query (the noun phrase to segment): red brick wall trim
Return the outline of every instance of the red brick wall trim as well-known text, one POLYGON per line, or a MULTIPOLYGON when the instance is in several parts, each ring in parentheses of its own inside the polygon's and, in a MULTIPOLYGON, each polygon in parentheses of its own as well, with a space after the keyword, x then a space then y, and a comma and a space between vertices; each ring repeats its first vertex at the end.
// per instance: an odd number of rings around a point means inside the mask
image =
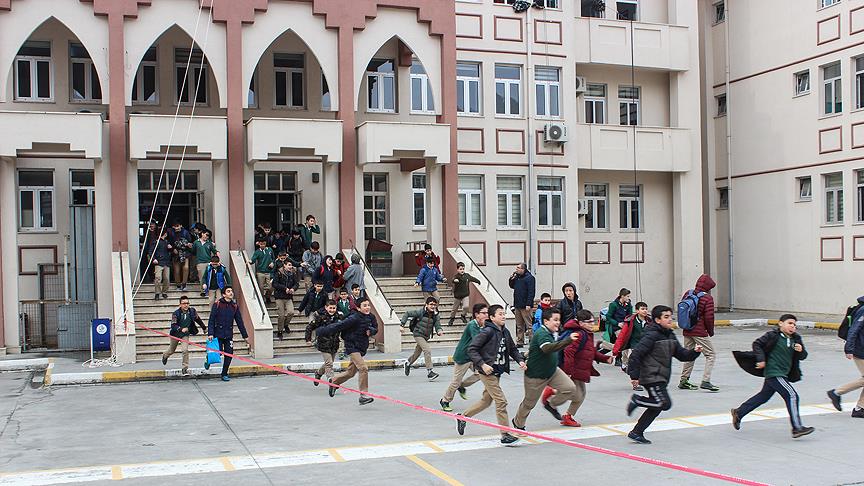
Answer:
POLYGON ((585 241, 585 264, 611 264, 611 245, 609 241, 585 241), (605 246, 606 252, 606 259, 590 260, 589 257, 589 248, 592 246, 605 246))
MULTIPOLYGON (((53 250, 53 262, 41 262, 44 263, 58 263, 58 247, 55 245, 23 245, 18 247, 18 276, 34 276, 38 275, 38 271, 26 271, 23 267, 23 257, 26 250, 53 250)), ((49 273, 51 274, 57 274, 56 273, 49 273)))

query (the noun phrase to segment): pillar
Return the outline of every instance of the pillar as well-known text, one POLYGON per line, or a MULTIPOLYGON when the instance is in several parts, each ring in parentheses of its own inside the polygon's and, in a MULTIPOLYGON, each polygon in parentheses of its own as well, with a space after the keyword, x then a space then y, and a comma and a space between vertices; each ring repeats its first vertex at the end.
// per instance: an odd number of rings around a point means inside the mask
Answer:
POLYGON ((354 98, 353 75, 354 52, 353 29, 350 25, 343 25, 339 27, 338 40, 338 56, 339 72, 338 76, 339 94, 339 110, 336 118, 343 121, 343 147, 342 161, 339 165, 339 229, 340 247, 345 248, 350 248, 353 242, 362 252, 362 242, 357 244, 356 201, 356 150, 357 138, 355 124, 354 98))
POLYGON ((437 255, 445 255, 447 247, 453 247, 454 245, 447 245, 445 241, 443 228, 445 223, 444 207, 443 168, 439 165, 433 162, 427 162, 426 169, 426 206, 427 204, 426 237, 427 241, 432 245, 437 255))
MULTIPOLYGON (((453 248, 457 246, 460 240, 458 220, 458 163, 457 136, 456 89, 456 58, 455 22, 448 22, 444 31, 441 36, 441 114, 438 118, 438 123, 448 124, 450 129, 450 163, 442 167, 442 184, 441 189, 442 205, 443 243, 445 248, 453 248)), ((448 9, 447 18, 455 18, 455 4, 451 2, 444 7, 448 9)), ((454 272, 456 267, 450 268, 450 258, 445 258, 443 271, 448 274, 454 272)))
MULTIPOLYGON (((324 212, 317 218, 322 230, 323 244, 327 254, 333 255, 344 250, 350 249, 350 245, 346 246, 342 245, 340 222, 341 213, 344 207, 350 205, 340 198, 331 198, 326 195, 340 193, 340 175, 342 164, 324 162, 321 167, 322 171, 321 179, 322 183, 322 189, 324 196, 323 200, 324 212)), ((305 218, 305 214, 301 214, 301 218, 305 218)))
POLYGON ((124 16, 121 11, 112 11, 108 13, 109 35, 109 83, 110 87, 109 108, 109 131, 110 147, 109 151, 112 204, 112 251, 129 251, 129 242, 127 230, 126 183, 127 168, 126 135, 125 78, 125 61, 124 16))
POLYGON ((245 217, 244 202, 245 198, 244 173, 244 132, 242 98, 244 91, 242 84, 242 24, 240 20, 235 18, 230 18, 226 23, 226 49, 228 62, 227 79, 227 121, 228 179, 234 183, 228 183, 229 217, 229 239, 227 244, 223 243, 224 248, 238 250, 242 249, 245 238, 245 217))
POLYGON ((16 232, 17 226, 15 192, 15 162, 13 158, 1 157, 0 162, 0 206, 0 251, 0 355, 20 353, 17 315, 17 278, 17 237, 16 232))
POLYGON ((220 251, 220 256, 227 267, 228 250, 233 249, 238 245, 242 245, 245 240, 241 233, 238 243, 230 239, 230 220, 244 212, 244 205, 229 207, 231 201, 219 196, 229 193, 232 185, 240 185, 241 181, 229 185, 230 169, 229 171, 230 162, 222 160, 213 160, 212 165, 212 187, 213 215, 212 220, 213 240, 220 251))

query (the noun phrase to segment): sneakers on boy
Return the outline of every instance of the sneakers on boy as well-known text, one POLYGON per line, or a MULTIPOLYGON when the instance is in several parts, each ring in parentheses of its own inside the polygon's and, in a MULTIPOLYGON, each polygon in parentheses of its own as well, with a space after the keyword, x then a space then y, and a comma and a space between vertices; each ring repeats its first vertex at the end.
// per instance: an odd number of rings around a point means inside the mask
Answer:
MULTIPOLYGON (((457 432, 458 432, 460 436, 464 434, 467 423, 467 422, 463 420, 457 419, 457 432)), ((462 415, 460 414, 456 414, 460 416, 462 415)))
POLYGON ((448 326, 452 326, 454 325, 455 317, 451 317, 447 324, 448 326))
POLYGON ((227 382, 230 381, 230 377, 226 375, 222 375, 221 378, 221 379, 223 382, 227 382))
POLYGON ((515 436, 508 433, 503 433, 500 440, 502 444, 507 445, 513 444, 514 443, 520 440, 519 438, 515 436))
POLYGON ((713 392, 716 392, 720 390, 720 388, 707 381, 703 381, 700 386, 699 388, 705 390, 713 392))
POLYGON ((159 300, 161 296, 160 295, 159 293, 156 293, 154 297, 154 300, 159 300))
POLYGON ((577 421, 569 414, 565 414, 560 422, 561 426, 576 427, 581 427, 581 424, 577 421))
POLYGON ((442 410, 448 412, 452 412, 453 410, 450 404, 450 402, 445 401, 442 399, 440 399, 439 402, 440 405, 442 410))
POLYGON ((547 402, 543 404, 544 408, 558 421, 562 420, 562 417, 559 411, 553 406, 549 403, 547 402))
POLYGON ((837 411, 842 411, 841 401, 841 397, 836 392, 834 389, 827 391, 827 395, 831 401, 832 404, 837 411))
POLYGON ((430 382, 433 381, 439 377, 440 375, 433 371, 434 370, 429 370, 427 376, 427 378, 430 382))
POLYGON ((463 400, 467 400, 468 398, 467 392, 465 387, 461 386, 460 387, 456 389, 460 396, 463 400))
POLYGON ((628 417, 632 415, 635 410, 638 406, 632 396, 628 403, 626 409, 627 415, 628 417))
POLYGON ((735 430, 740 430, 741 423, 741 419, 738 414, 738 410, 736 409, 731 409, 732 424, 735 430))
POLYGON ((405 376, 409 376, 410 375, 411 367, 410 363, 408 363, 407 360, 404 364, 404 372, 405 376))
POLYGON ((627 437, 633 441, 640 444, 651 444, 652 442, 644 437, 644 435, 635 433, 635 432, 630 431, 632 432, 628 433, 627 437))
POLYGON ((513 427, 514 428, 523 431, 525 431, 525 426, 519 427, 515 422, 515 418, 513 419, 511 419, 511 424, 513 427))
POLYGON ((365 405, 373 402, 374 398, 363 395, 361 395, 359 399, 359 404, 361 405, 365 405))
MULTIPOLYGON (((322 376, 323 375, 316 371, 314 375, 314 376, 316 380, 320 380, 322 376)), ((314 381, 313 384, 314 386, 318 386, 319 385, 319 381, 314 381)))
POLYGON ((328 393, 330 397, 334 397, 336 393, 337 387, 333 386, 332 383, 332 379, 331 379, 327 381, 332 384, 328 386, 328 393))
POLYGON ((686 379, 682 379, 679 383, 678 388, 684 390, 697 390, 698 388, 697 386, 691 383, 686 379))
POLYGON ((168 359, 164 354, 161 359, 163 365, 167 365, 167 359, 168 359))
POLYGON ((793 438, 798 438, 803 436, 808 435, 815 431, 815 427, 804 427, 797 429, 793 429, 792 434, 793 438))
POLYGON ((864 408, 862 408, 856 407, 851 413, 851 417, 856 418, 864 418, 864 408))

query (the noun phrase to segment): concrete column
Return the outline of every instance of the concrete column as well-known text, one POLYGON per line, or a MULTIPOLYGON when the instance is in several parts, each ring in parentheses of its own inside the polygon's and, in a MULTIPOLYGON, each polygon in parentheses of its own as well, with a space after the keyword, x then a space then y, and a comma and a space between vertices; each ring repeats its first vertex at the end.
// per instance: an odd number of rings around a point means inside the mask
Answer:
MULTIPOLYGON (((442 168, 443 174, 442 190, 443 230, 444 247, 451 248, 456 246, 460 239, 458 220, 458 168, 457 131, 456 96, 456 85, 453 81, 456 77, 456 50, 455 23, 447 23, 447 29, 441 37, 441 66, 442 86, 441 114, 438 118, 438 123, 450 124, 450 158, 451 162, 442 168)), ((455 19, 455 4, 451 2, 442 2, 441 8, 445 10, 446 17, 455 19)), ((444 265, 448 274, 456 270, 449 267, 449 259, 445 259, 444 265)))
MULTIPOLYGON (((353 29, 350 25, 341 25, 339 29, 338 39, 339 89, 339 110, 336 118, 343 121, 343 156, 342 161, 339 165, 339 229, 340 247, 349 248, 354 240, 356 245, 357 233, 357 208, 351 202, 355 200, 356 192, 356 150, 357 138, 355 124, 354 97, 358 95, 354 90, 353 70, 354 56, 353 29)), ((362 242, 357 247, 362 251, 362 242)))
MULTIPOLYGON (((323 200, 324 208, 323 214, 319 218, 319 225, 321 225, 324 246, 328 254, 334 255, 339 252, 350 248, 350 246, 340 246, 343 241, 340 237, 340 217, 343 207, 351 204, 350 200, 335 199, 324 196, 323 200)), ((337 164, 324 162, 322 165, 322 181, 324 194, 334 194, 339 193, 341 164, 337 164)), ((304 213, 301 217, 306 218, 304 213)))
POLYGON ((229 214, 229 240, 222 244, 225 249, 242 249, 246 235, 244 206, 245 194, 245 187, 243 183, 245 159, 244 154, 244 135, 245 127, 243 121, 242 97, 246 90, 242 85, 242 24, 239 18, 229 18, 226 23, 226 47, 228 63, 227 76, 227 85, 228 169, 228 176, 233 183, 228 185, 229 214))
MULTIPOLYGON (((113 315, 112 268, 111 254, 113 250, 111 242, 104 238, 95 238, 96 282, 97 314, 101 317, 108 317, 113 315)), ((107 160, 95 160, 94 165, 95 189, 96 195, 94 213, 94 220, 95 228, 105 228, 112 224, 112 212, 113 204, 111 180, 111 163, 107 160)))
MULTIPOLYGON (((426 237, 427 241, 432 245, 438 255, 443 255, 447 254, 445 247, 444 230, 445 220, 443 198, 444 194, 443 181, 444 171, 442 167, 434 163, 427 163, 426 170, 426 197, 427 213, 426 228, 427 226, 426 237)), ((449 248, 454 245, 448 245, 449 248)))
MULTIPOLYGON (((234 215, 243 211, 243 206, 234 209, 234 213, 229 213, 229 200, 223 196, 228 193, 230 187, 229 182, 229 161, 212 161, 213 177, 212 185, 213 211, 212 219, 213 223, 213 234, 214 242, 220 250, 220 253, 223 263, 227 262, 228 254, 228 250, 242 244, 244 237, 240 234, 240 239, 236 242, 229 241, 229 221, 234 215)), ((236 184, 241 184, 238 180, 236 184)))
MULTIPOLYGON (((127 224, 127 229, 128 241, 135 243, 129 245, 130 271, 134 280, 142 252, 138 230, 139 210, 138 179, 137 175, 138 167, 138 161, 131 161, 126 164, 124 173, 126 193, 123 207, 126 212, 128 222, 134 222, 134 224, 127 224)), ((140 268, 138 278, 140 280, 145 268, 140 268)), ((113 172, 114 166, 109 164, 109 170, 113 172)), ((112 215, 117 209, 112 204, 112 215)))
POLYGON ((15 187, 15 159, 3 157, 0 161, 0 224, 0 269, 0 355, 20 353, 20 347, 19 328, 17 319, 18 293, 18 285, 17 225, 15 187))
MULTIPOLYGON (((245 238, 243 242, 245 248, 250 249, 255 248, 255 226, 257 222, 254 217, 254 212, 255 200, 254 181, 255 163, 244 163, 244 178, 243 183, 245 187, 245 194, 250 194, 250 197, 244 199, 243 210, 245 217, 245 238)), ((215 221, 215 215, 210 217, 212 221, 215 221)))
POLYGON ((125 61, 124 16, 122 12, 114 10, 108 14, 109 34, 109 78, 110 88, 109 111, 109 136, 110 140, 109 159, 113 165, 110 173, 112 186, 112 243, 114 251, 129 251, 129 242, 127 230, 128 223, 126 207, 126 181, 127 163, 125 87, 125 61))

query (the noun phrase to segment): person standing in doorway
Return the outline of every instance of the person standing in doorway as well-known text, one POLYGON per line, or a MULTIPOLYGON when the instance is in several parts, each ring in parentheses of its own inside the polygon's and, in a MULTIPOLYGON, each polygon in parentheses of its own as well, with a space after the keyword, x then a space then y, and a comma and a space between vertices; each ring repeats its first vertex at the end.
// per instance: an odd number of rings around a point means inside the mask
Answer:
POLYGON ((423 353, 428 380, 433 381, 440 376, 433 371, 431 351, 429 343, 434 333, 440 336, 442 332, 438 308, 438 300, 431 296, 426 298, 425 308, 405 312, 401 319, 402 334, 410 331, 417 344, 413 353, 404 364, 405 375, 409 376, 413 364, 423 353))
POLYGON ((480 284, 479 280, 469 274, 465 273, 465 264, 462 262, 457 262, 457 272, 452 279, 453 286, 454 304, 450 315, 449 326, 453 325, 458 312, 463 323, 467 323, 465 312, 469 305, 470 283, 480 284))
POLYGON ((310 214, 306 216, 305 222, 299 229, 303 242, 304 248, 308 250, 312 247, 313 239, 313 234, 322 234, 316 220, 315 216, 310 214))
MULTIPOLYGON (((233 345, 234 325, 235 321, 243 340, 248 343, 248 335, 243 322, 239 306, 234 299, 234 294, 232 286, 227 286, 222 289, 222 297, 212 306, 208 323, 208 337, 217 339, 219 343, 219 349, 224 353, 234 354, 233 345)), ((231 356, 223 355, 223 364, 221 376, 222 381, 230 381, 229 370, 232 359, 231 356)))
POLYGON ((188 345, 187 338, 191 335, 198 335, 198 330, 196 324, 200 327, 202 332, 206 332, 207 328, 199 316, 195 308, 190 306, 189 298, 184 294, 179 301, 179 308, 172 313, 171 325, 169 335, 179 339, 171 339, 169 347, 162 355, 162 361, 163 365, 167 365, 167 361, 176 350, 179 344, 181 348, 182 358, 182 367, 181 371, 184 376, 188 374, 189 358, 188 345))
POLYGON ((166 231, 163 231, 158 239, 150 243, 147 253, 154 267, 154 283, 155 301, 161 298, 167 299, 168 295, 170 266, 171 264, 171 246, 168 240, 168 235, 166 231))
POLYGON ((293 302, 293 297, 295 292, 299 286, 299 281, 291 261, 286 259, 283 264, 275 274, 272 284, 277 310, 277 336, 279 340, 283 340, 283 333, 287 332, 290 333, 290 324, 295 314, 293 302))
POLYGON ((479 303, 473 306, 472 313, 473 318, 467 323, 453 355, 454 367, 454 376, 443 397, 439 402, 442 410, 449 412, 453 411, 450 405, 458 391, 463 400, 467 399, 466 387, 470 386, 480 380, 480 376, 476 370, 468 378, 464 378, 465 374, 474 367, 467 354, 467 347, 485 325, 489 314, 487 304, 479 303))
POLYGON ((858 301, 860 305, 857 310, 852 315, 845 341, 844 351, 846 358, 854 362, 860 375, 856 380, 834 389, 827 392, 828 396, 837 410, 842 411, 840 396, 846 394, 858 389, 862 390, 856 405, 850 415, 855 418, 864 418, 864 297, 859 297, 858 301))
POLYGON ((531 311, 534 304, 535 294, 535 278, 527 268, 527 263, 521 263, 516 266, 516 269, 509 279, 509 286, 513 291, 513 306, 516 319, 516 326, 517 330, 516 343, 518 347, 524 346, 526 335, 530 338, 533 317, 531 311))
MULTIPOLYGON (((350 364, 345 371, 334 377, 330 382, 334 385, 340 385, 350 379, 356 374, 359 374, 359 389, 361 393, 358 404, 363 405, 373 402, 374 398, 364 395, 368 390, 368 367, 364 360, 369 344, 369 337, 376 335, 378 331, 376 318, 372 313, 371 303, 364 298, 358 304, 358 311, 340 321, 321 327, 316 330, 318 336, 331 336, 340 333, 345 344, 345 352, 350 356, 350 364)), ((335 397, 337 386, 329 386, 328 393, 330 397, 335 397)))
POLYGON ((704 293, 698 302, 698 316, 696 324, 690 329, 683 330, 684 348, 693 349, 697 345, 702 347, 705 358, 705 364, 701 383, 698 387, 689 381, 693 368, 694 362, 685 362, 679 384, 679 389, 692 390, 701 389, 713 392, 718 392, 719 388, 711 383, 711 374, 715 363, 716 355, 711 338, 714 334, 715 320, 715 306, 713 298, 710 292, 716 285, 712 278, 708 274, 703 274, 699 278, 693 291, 695 294, 704 293))
POLYGON ((256 278, 259 288, 264 295, 265 300, 268 305, 271 304, 271 292, 270 279, 274 266, 275 257, 272 248, 267 246, 267 240, 260 239, 256 242, 258 247, 251 257, 251 261, 254 265, 256 274, 256 278))

